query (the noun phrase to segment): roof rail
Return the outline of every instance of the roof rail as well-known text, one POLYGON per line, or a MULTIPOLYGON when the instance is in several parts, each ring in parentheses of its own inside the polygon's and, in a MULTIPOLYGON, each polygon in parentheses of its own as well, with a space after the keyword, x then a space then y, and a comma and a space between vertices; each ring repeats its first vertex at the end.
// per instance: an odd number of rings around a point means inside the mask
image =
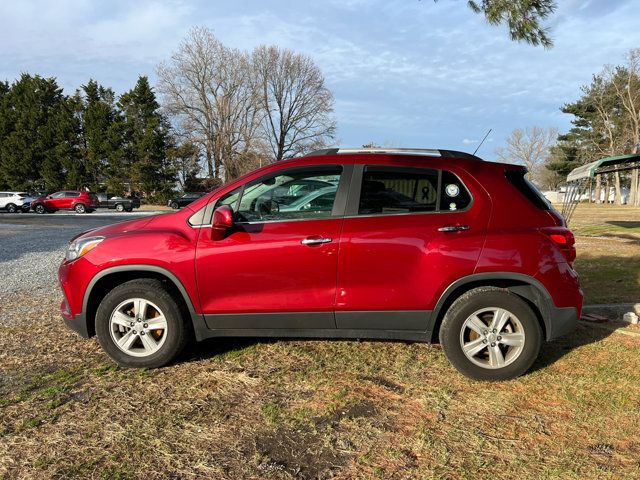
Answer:
POLYGON ((465 152, 451 150, 429 149, 407 148, 392 148, 331 148, 316 150, 309 153, 303 156, 313 156, 343 154, 391 154, 412 155, 451 158, 462 158, 466 159, 483 160, 476 156, 465 152))

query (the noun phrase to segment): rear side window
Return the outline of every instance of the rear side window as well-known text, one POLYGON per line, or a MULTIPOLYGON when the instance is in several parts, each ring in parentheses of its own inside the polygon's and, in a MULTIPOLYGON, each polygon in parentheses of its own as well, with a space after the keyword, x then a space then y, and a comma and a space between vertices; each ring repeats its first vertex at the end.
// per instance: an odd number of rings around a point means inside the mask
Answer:
POLYGON ((470 193, 458 177, 449 171, 443 170, 442 173, 440 200, 440 211, 449 211, 464 210, 470 205, 471 201, 470 193))
POLYGON ((364 172, 358 211, 359 215, 456 211, 466 209, 471 203, 472 199, 468 190, 459 178, 451 172, 432 169, 393 167, 379 167, 367 166, 364 172))
POLYGON ((437 170, 425 169, 400 169, 393 167, 367 167, 364 171, 358 212, 360 215, 422 212, 437 211, 437 197, 438 175, 437 170))
POLYGON ((509 182, 513 185, 534 205, 538 208, 544 210, 551 210, 551 205, 541 192, 537 188, 534 184, 529 181, 524 175, 528 172, 524 169, 517 170, 506 170, 505 175, 509 182))

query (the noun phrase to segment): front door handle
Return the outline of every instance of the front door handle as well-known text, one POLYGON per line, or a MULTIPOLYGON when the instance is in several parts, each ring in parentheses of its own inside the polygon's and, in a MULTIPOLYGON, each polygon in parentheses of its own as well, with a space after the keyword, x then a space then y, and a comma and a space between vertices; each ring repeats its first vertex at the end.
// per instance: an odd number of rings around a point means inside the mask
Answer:
POLYGON ((324 237, 326 238, 318 237, 309 237, 302 240, 300 244, 307 245, 318 245, 332 242, 332 238, 324 237))
POLYGON ((448 226, 444 226, 439 228, 438 229, 439 232, 450 232, 465 231, 470 229, 471 228, 467 225, 452 225, 448 226))

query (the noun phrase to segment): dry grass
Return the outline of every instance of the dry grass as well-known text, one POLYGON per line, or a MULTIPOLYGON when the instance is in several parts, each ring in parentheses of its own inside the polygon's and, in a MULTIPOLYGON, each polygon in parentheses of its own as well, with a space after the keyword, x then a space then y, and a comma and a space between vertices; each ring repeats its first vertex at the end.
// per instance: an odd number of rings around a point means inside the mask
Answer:
MULTIPOLYGON (((84 341, 66 329, 58 318, 57 303, 49 294, 26 294, 0 297, 0 313, 11 320, 0 325, 0 478, 138 478, 142 479, 251 478, 525 478, 529 479, 640 478, 640 406, 640 329, 628 327, 621 336, 617 325, 582 324, 574 334, 546 345, 533 371, 517 380, 496 385, 470 381, 453 371, 438 346, 392 342, 214 340, 192 347, 178 364, 154 371, 118 369, 100 350, 96 340, 84 341)), ((584 268, 594 259, 618 255, 626 262, 639 256, 636 243, 599 236, 579 235, 578 244, 583 279, 596 278, 584 268)), ((622 292, 629 286, 623 282, 614 290, 622 292)))
POLYGON ((590 304, 603 303, 633 303, 640 302, 640 208, 624 206, 582 204, 577 207, 570 226, 576 236, 576 244, 578 255, 575 265, 580 275, 586 303, 590 304))
POLYGON ((637 478, 640 474, 640 442, 638 438, 640 383, 640 332, 622 336, 604 328, 583 326, 572 336, 546 345, 534 371, 519 380, 494 385, 470 381, 454 372, 437 346, 392 342, 214 340, 192 348, 179 364, 152 371, 118 369, 102 354, 95 340, 83 341, 60 325, 52 302, 43 306, 43 317, 23 319, 30 329, 0 326, 0 477, 5 478, 309 478, 476 478, 637 478))

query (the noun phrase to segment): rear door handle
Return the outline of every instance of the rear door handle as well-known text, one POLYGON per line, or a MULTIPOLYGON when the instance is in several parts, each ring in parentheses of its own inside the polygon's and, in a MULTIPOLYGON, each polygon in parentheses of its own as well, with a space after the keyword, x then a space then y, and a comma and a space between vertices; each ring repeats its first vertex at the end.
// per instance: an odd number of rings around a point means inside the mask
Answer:
POLYGON ((448 226, 444 226, 439 228, 438 229, 439 232, 450 232, 465 231, 470 229, 471 228, 467 225, 452 225, 448 226))
POLYGON ((302 240, 300 244, 307 245, 318 245, 332 242, 332 238, 324 237, 325 238, 319 237, 309 237, 302 240))

